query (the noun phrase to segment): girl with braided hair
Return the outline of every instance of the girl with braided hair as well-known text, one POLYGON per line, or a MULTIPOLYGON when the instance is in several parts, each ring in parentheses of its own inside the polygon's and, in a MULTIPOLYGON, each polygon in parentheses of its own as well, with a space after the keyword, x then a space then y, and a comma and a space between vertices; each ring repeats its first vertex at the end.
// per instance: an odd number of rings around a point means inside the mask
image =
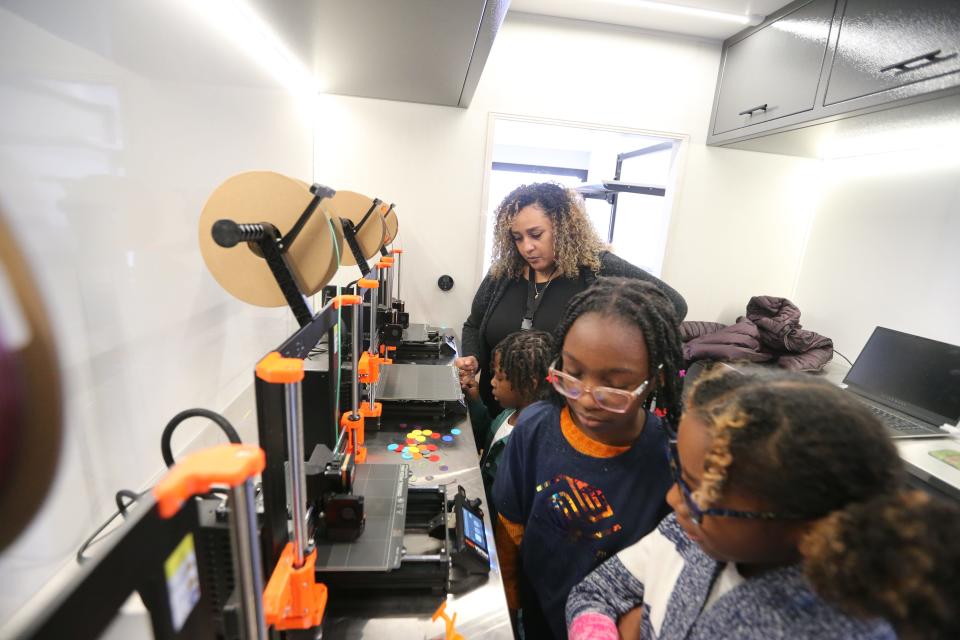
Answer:
POLYGON ((629 277, 653 283, 670 298, 680 322, 685 317, 687 307, 683 297, 663 281, 609 252, 598 236, 586 213, 583 200, 577 192, 555 183, 546 182, 520 186, 505 197, 496 210, 492 266, 476 292, 469 317, 463 325, 461 354, 455 363, 465 384, 480 373, 479 391, 491 414, 496 415, 501 409, 490 393, 492 348, 506 336, 518 330, 534 328, 550 332, 554 330, 568 302, 601 276, 629 277))
POLYGON ((498 551, 510 609, 521 609, 525 638, 565 638, 564 606, 569 590, 605 559, 649 533, 669 510, 664 499, 670 484, 670 470, 663 453, 668 436, 662 420, 650 409, 654 401, 667 422, 679 419, 681 350, 675 306, 664 292, 654 284, 627 278, 599 278, 592 286, 572 298, 556 329, 557 347, 549 378, 555 392, 553 399, 526 407, 507 445, 494 486, 498 551))
POLYGON ((607 561, 572 591, 566 607, 570 638, 786 639, 943 639, 960 637, 960 616, 954 603, 960 584, 959 510, 953 505, 905 488, 903 466, 882 425, 862 404, 828 383, 807 376, 750 368, 717 367, 697 380, 669 451, 675 479, 667 498, 674 511, 646 538, 607 561), (617 619, 626 614, 634 626, 630 630, 623 619, 618 634, 617 619))
MULTIPOLYGON (((491 384, 494 398, 505 409, 491 420, 487 407, 480 400, 475 378, 464 388, 472 426, 481 457, 480 466, 488 503, 494 505, 491 499, 494 482, 506 445, 523 409, 533 403, 550 397, 550 387, 546 379, 554 348, 553 335, 542 331, 519 331, 509 335, 496 346, 493 352, 493 378, 491 384)), ((490 508, 491 518, 496 516, 495 508, 490 508)))

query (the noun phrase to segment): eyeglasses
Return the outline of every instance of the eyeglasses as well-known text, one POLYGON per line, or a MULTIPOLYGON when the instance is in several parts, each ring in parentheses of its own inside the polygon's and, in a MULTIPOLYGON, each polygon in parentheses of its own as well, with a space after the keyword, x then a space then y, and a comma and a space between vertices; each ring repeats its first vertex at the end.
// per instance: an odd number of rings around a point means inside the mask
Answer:
POLYGON ((667 445, 667 455, 669 460, 674 481, 679 488, 692 521, 699 527, 706 515, 714 516, 756 520, 794 520, 805 519, 801 516, 791 515, 768 512, 745 511, 721 508, 713 508, 701 509, 694 499, 690 488, 682 478, 680 461, 676 440, 670 440, 667 445))
MULTIPOLYGON (((650 379, 644 380, 633 392, 606 386, 590 387, 577 378, 563 372, 555 368, 556 360, 549 367, 547 379, 558 393, 575 401, 586 393, 590 393, 598 406, 605 410, 616 413, 625 413, 634 398, 642 395, 649 385, 650 379)), ((662 364, 656 370, 662 370, 662 364)))

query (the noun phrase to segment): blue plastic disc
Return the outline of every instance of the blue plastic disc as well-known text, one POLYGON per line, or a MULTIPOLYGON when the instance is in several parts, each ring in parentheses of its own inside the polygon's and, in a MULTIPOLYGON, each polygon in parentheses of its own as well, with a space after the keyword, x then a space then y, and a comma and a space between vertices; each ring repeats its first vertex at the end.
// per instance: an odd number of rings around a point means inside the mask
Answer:
POLYGON ((457 428, 453 428, 455 429, 451 429, 450 433, 455 436, 461 434, 461 430, 457 428))
POLYGON ((414 457, 413 456, 410 452, 405 452, 401 454, 401 457, 406 460, 410 460, 414 457))
POLYGON ((451 442, 453 441, 453 437, 449 435, 444 435, 443 437, 442 435, 442 440, 446 442, 451 442))
POLYGON ((386 446, 389 451, 395 451, 398 447, 398 445, 396 444, 390 444, 386 446))

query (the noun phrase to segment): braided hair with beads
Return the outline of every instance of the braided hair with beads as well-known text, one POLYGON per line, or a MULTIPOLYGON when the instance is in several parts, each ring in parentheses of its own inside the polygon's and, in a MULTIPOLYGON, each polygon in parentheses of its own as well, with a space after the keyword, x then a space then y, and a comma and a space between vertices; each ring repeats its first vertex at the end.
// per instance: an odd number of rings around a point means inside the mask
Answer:
POLYGON ((554 340, 552 335, 546 332, 537 330, 515 331, 497 344, 493 351, 492 361, 499 355, 499 367, 512 387, 523 399, 527 404, 550 397, 550 387, 545 382, 554 349, 554 340))
POLYGON ((659 288, 652 284, 637 279, 601 277, 592 285, 571 299, 555 331, 556 345, 555 357, 559 359, 565 337, 575 321, 584 314, 593 313, 616 318, 626 323, 635 325, 641 332, 645 340, 651 369, 649 373, 655 386, 650 398, 656 398, 657 408, 665 412, 665 419, 671 432, 676 430, 681 412, 681 386, 680 371, 683 367, 682 345, 679 333, 679 325, 674 304, 659 288), (657 366, 662 364, 661 375, 657 376, 657 366))

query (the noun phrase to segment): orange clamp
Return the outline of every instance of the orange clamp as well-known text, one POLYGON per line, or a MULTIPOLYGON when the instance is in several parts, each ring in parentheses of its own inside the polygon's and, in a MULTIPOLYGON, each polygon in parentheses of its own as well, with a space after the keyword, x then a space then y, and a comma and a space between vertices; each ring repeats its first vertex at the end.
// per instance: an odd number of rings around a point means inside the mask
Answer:
POLYGON ((365 439, 364 418, 362 413, 359 413, 356 419, 353 419, 351 411, 343 412, 340 422, 341 429, 347 430, 347 445, 346 452, 355 456, 357 463, 362 463, 366 461, 367 450, 364 445, 365 439))
POLYGON ((455 623, 457 616, 456 612, 453 614, 452 618, 445 613, 446 601, 443 601, 433 615, 431 621, 435 622, 439 618, 443 619, 445 626, 445 640, 465 640, 463 635, 456 631, 455 627, 455 623))
POLYGON ((237 486, 259 474, 265 468, 265 453, 255 445, 224 444, 193 453, 174 466, 153 488, 153 494, 157 501, 159 515, 165 519, 172 517, 179 511, 184 502, 194 495, 205 493, 215 484, 237 486))
POLYGON ((365 351, 361 354, 358 370, 359 381, 364 384, 371 384, 376 383, 379 379, 379 367, 380 361, 377 356, 372 356, 369 352, 365 351))
POLYGON ((381 262, 382 262, 389 266, 393 266, 395 262, 395 258, 391 257, 387 256, 389 257, 383 257, 381 258, 381 262))
POLYGON ((326 585, 316 583, 315 566, 317 553, 316 548, 306 557, 303 566, 298 569, 294 567, 294 548, 292 542, 288 542, 280 557, 263 594, 264 613, 266 622, 277 630, 307 629, 320 626, 324 614, 328 596, 326 585))
POLYGON ((379 287, 379 283, 377 280, 369 279, 361 279, 357 281, 357 286, 363 289, 376 289, 379 287))
POLYGON ((342 306, 358 305, 362 303, 362 297, 358 295, 349 295, 346 294, 337 296, 332 299, 333 308, 338 309, 342 306))
POLYGON ((384 259, 379 262, 375 266, 379 269, 386 269, 392 267, 392 263, 388 263, 384 261, 386 259, 384 259))
POLYGON ((380 418, 382 414, 382 404, 375 401, 373 409, 370 408, 369 401, 361 404, 359 411, 360 415, 366 418, 380 418))
POLYGON ((391 252, 393 254, 398 255, 403 253, 403 249, 399 248, 397 249, 392 249, 391 252))
POLYGON ((265 356, 256 366, 256 376, 266 382, 289 384, 299 382, 304 379, 304 364, 302 359, 296 358, 285 358, 278 352, 274 351, 265 356))
POLYGON ((392 358, 387 357, 391 352, 395 352, 398 348, 395 346, 386 346, 382 344, 379 347, 379 352, 380 356, 379 359, 381 364, 392 364, 393 362, 392 358))

